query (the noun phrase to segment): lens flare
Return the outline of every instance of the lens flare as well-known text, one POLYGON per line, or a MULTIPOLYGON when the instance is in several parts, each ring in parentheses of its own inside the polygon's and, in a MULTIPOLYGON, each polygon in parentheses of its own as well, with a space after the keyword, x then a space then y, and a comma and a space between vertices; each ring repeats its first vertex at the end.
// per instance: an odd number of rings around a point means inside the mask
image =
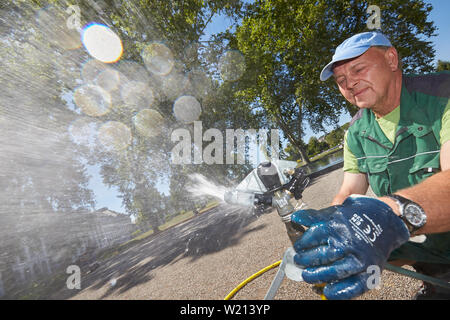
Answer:
POLYGON ((101 143, 106 150, 115 152, 123 150, 128 147, 131 143, 132 137, 131 130, 124 124, 120 122, 115 121, 111 121, 102 125, 99 130, 98 136, 101 143))
POLYGON ((108 69, 108 65, 99 61, 100 60, 92 59, 84 63, 80 70, 82 80, 85 84, 94 83, 99 74, 108 69))
POLYGON ((160 76, 168 75, 171 72, 175 62, 174 57, 171 51, 168 47, 163 44, 159 43, 151 43, 144 48, 141 53, 141 56, 148 71, 160 76))
POLYGON ((224 53, 219 60, 219 67, 221 78, 225 81, 235 81, 241 78, 244 73, 246 68, 244 56, 239 51, 235 50, 231 50, 224 53))
POLYGON ((120 39, 110 28, 106 26, 101 24, 93 23, 84 28, 82 34, 82 42, 84 46, 90 55, 94 58, 102 62, 107 63, 113 63, 118 61, 121 57, 123 52, 123 48, 122 43, 120 39))
POLYGON ((164 123, 164 119, 158 111, 151 109, 144 109, 139 112, 133 119, 136 129, 141 136, 148 137, 154 137, 159 135, 163 130, 164 123))
POLYGON ((95 85, 87 84, 76 89, 74 93, 73 98, 75 103, 82 111, 84 113, 90 116, 99 117, 97 116, 102 116, 109 112, 111 107, 111 97, 109 93, 100 87, 95 85))
POLYGON ((190 88, 194 95, 199 98, 203 98, 210 93, 210 92, 212 88, 212 82, 211 80, 204 71, 197 69, 193 69, 195 70, 191 70, 188 74, 188 77, 190 88))
POLYGON ((135 110, 139 110, 151 107, 154 101, 153 92, 149 86, 142 82, 136 81, 131 81, 124 84, 121 89, 121 95, 122 99, 126 106, 130 108, 135 110))
POLYGON ((195 121, 198 119, 201 113, 201 106, 195 97, 191 96, 182 96, 176 100, 174 104, 173 111, 175 116, 178 120, 183 122, 188 123, 195 121))
POLYGON ((108 68, 100 73, 97 77, 96 80, 96 84, 105 90, 109 92, 116 90, 119 86, 120 80, 120 72, 111 68, 108 68))
POLYGON ((161 89, 164 94, 168 99, 173 101, 185 93, 189 87, 189 80, 186 75, 180 72, 176 72, 175 70, 165 77, 164 77, 161 89))

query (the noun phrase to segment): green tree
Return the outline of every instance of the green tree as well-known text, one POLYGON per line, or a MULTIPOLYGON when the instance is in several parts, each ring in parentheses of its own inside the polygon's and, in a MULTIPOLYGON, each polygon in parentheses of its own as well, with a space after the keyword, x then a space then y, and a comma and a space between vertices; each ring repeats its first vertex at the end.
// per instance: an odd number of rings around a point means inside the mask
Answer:
POLYGON ((446 71, 444 70, 450 71, 450 61, 446 61, 438 60, 438 63, 436 69, 437 72, 442 71, 446 71))
POLYGON ((320 71, 331 59, 334 48, 351 35, 368 30, 366 24, 369 14, 365 12, 369 4, 374 4, 380 7, 382 15, 382 29, 392 41, 403 58, 403 67, 405 72, 428 72, 433 69, 431 63, 435 54, 430 41, 422 39, 434 36, 435 29, 434 24, 426 19, 433 7, 419 0, 373 1, 369 2, 352 0, 308 0, 304 1, 286 0, 266 0, 247 5, 242 23, 236 30, 237 48, 243 52, 249 69, 246 82, 242 82, 241 93, 249 102, 265 109, 283 131, 289 142, 298 149, 304 161, 309 161, 300 142, 304 134, 304 124, 308 123, 314 132, 324 131, 324 124, 332 124, 337 122, 342 112, 348 112, 352 115, 356 112, 357 108, 347 103, 339 93, 336 86, 319 80, 320 71))
MULTIPOLYGON (((152 108, 159 113, 162 119, 160 134, 152 137, 142 136, 133 121, 134 115, 142 109, 142 102, 146 97, 133 97, 136 103, 130 106, 123 99, 123 92, 117 89, 111 92, 114 108, 106 114, 96 118, 84 117, 90 123, 117 123, 128 129, 127 133, 133 138, 119 152, 97 148, 85 148, 84 155, 92 166, 100 166, 103 182, 109 186, 118 188, 127 212, 147 221, 156 229, 161 220, 153 210, 164 208, 157 189, 157 181, 170 175, 170 179, 186 181, 188 174, 197 171, 203 172, 209 176, 223 179, 240 177, 248 170, 250 166, 232 165, 187 165, 183 167, 172 166, 170 162, 170 154, 173 144, 170 140, 170 134, 173 129, 185 127, 192 131, 192 125, 177 120, 173 113, 174 102, 180 95, 193 95, 200 103, 203 109, 200 118, 206 128, 211 127, 223 130, 230 128, 248 128, 255 127, 257 117, 246 105, 235 98, 233 80, 228 81, 218 78, 221 70, 219 58, 227 49, 227 44, 218 39, 203 43, 200 39, 214 15, 221 14, 238 17, 240 13, 241 1, 231 0, 201 1, 168 1, 156 0, 128 1, 122 0, 98 1, 94 6, 92 1, 83 0, 76 1, 34 0, 30 2, 18 1, 30 16, 50 3, 63 18, 66 10, 72 4, 80 7, 82 25, 93 20, 109 25, 120 37, 124 46, 124 54, 119 62, 111 66, 98 65, 99 69, 117 69, 126 79, 134 84, 145 84, 150 86, 153 90, 155 100, 152 108), (155 42, 164 43, 173 56, 174 65, 170 74, 160 76, 147 71, 143 66, 145 62, 142 54, 149 43, 155 42), (172 85, 166 79, 182 79, 172 85), (187 78, 190 82, 185 86, 178 85, 187 78)), ((179 188, 180 184, 171 183, 171 197, 183 204, 190 203, 181 201, 186 191, 179 188)), ((58 24, 54 24, 54 30, 46 28, 53 35, 65 28, 64 20, 58 24)), ((85 53, 78 61, 80 67, 90 59, 85 53)), ((67 90, 72 92, 77 88, 62 81, 67 90)))
MULTIPOLYGON (((298 150, 299 149, 295 147, 291 144, 289 142, 284 150, 284 151, 287 156, 286 155, 286 160, 295 161, 300 161, 302 158, 298 150)), ((306 151, 306 146, 304 146, 303 147, 306 151)))
POLYGON ((333 130, 325 136, 325 140, 329 146, 331 148, 343 143, 345 132, 347 130, 349 123, 347 123, 340 127, 333 130))
POLYGON ((319 141, 319 139, 313 136, 312 136, 309 141, 306 149, 308 153, 308 156, 311 157, 316 155, 330 148, 326 141, 319 141))

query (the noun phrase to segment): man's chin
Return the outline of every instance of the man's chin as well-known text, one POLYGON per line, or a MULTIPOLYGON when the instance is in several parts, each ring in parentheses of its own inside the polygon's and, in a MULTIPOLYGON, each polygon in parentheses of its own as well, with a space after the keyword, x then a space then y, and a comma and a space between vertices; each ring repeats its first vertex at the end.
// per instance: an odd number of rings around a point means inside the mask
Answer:
POLYGON ((357 107, 361 109, 371 109, 373 106, 373 104, 365 101, 358 101, 356 104, 357 107))
POLYGON ((359 105, 355 105, 360 109, 370 109, 370 107, 365 105, 363 105, 357 104, 359 105))

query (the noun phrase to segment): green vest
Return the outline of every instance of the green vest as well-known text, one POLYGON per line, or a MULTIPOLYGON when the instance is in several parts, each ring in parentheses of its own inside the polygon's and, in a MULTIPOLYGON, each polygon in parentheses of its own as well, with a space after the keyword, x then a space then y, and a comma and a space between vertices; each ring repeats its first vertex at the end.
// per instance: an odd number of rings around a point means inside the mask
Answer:
MULTIPOLYGON (((400 119, 396 133, 395 144, 392 144, 383 132, 375 119, 373 112, 368 109, 361 109, 352 120, 348 131, 347 142, 348 146, 357 159, 359 171, 367 174, 369 183, 374 193, 380 197, 414 185, 440 171, 440 140, 441 120, 450 95, 450 73, 445 72, 421 76, 403 76, 400 106, 400 119)), ((409 251, 413 250, 413 253, 406 251, 402 247, 394 253, 401 251, 401 255, 394 255, 396 260, 398 258, 440 263, 450 263, 450 232, 439 234, 427 235, 427 240, 421 247, 425 246, 428 253, 416 252, 416 243, 409 251)), ((406 247, 411 246, 410 241, 406 247)))

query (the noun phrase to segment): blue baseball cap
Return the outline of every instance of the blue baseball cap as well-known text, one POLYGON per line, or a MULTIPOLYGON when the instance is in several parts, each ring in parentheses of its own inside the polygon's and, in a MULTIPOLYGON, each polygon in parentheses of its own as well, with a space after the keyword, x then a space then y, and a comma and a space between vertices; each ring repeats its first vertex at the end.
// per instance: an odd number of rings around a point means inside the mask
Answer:
POLYGON ((375 46, 386 46, 391 47, 392 45, 388 39, 379 31, 371 31, 357 34, 347 39, 337 47, 330 63, 327 64, 323 69, 320 75, 320 80, 325 81, 333 75, 333 66, 336 62, 349 59, 360 56, 367 51, 370 47, 375 46))

